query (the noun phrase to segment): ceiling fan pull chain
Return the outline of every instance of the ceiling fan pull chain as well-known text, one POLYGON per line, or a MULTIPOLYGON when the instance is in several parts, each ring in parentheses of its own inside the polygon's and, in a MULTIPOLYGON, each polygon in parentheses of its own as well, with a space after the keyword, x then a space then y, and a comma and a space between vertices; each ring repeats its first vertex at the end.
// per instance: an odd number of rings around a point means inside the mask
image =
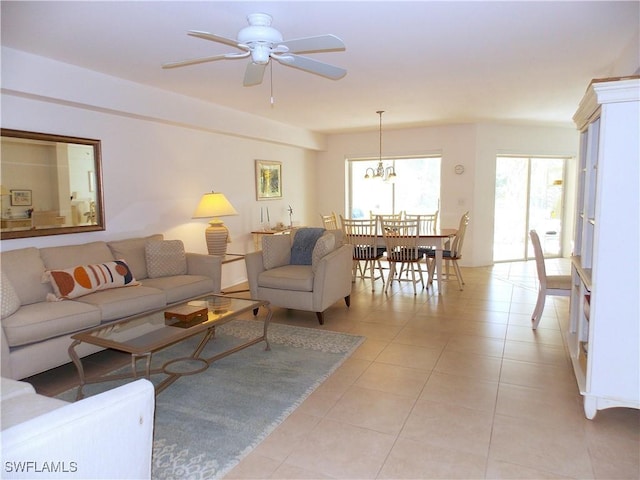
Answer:
POLYGON ((274 105, 273 86, 273 62, 269 62, 270 74, 270 102, 272 109, 274 105))

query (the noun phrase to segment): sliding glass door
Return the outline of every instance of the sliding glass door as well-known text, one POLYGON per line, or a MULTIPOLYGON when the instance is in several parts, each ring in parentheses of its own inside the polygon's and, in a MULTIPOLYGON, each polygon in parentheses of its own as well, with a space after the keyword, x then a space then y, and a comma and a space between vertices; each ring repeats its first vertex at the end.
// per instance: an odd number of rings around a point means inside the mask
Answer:
POLYGON ((534 228, 539 234, 545 256, 557 257, 562 255, 561 243, 563 224, 563 211, 565 158, 547 158, 504 156, 497 156, 496 163, 495 214, 494 233, 494 261, 513 261, 530 259, 534 257, 533 251, 530 245, 528 231, 534 228))

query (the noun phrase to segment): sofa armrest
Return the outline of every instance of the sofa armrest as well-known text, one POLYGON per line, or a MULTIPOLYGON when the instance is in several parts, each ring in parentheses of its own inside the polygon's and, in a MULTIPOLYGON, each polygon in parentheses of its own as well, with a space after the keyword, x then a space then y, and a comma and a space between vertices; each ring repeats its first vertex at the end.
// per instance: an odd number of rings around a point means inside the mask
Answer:
POLYGON ((186 252, 187 266, 187 273, 191 275, 201 275, 210 277, 213 281, 214 285, 213 293, 220 293, 221 289, 221 280, 222 258, 221 256, 208 255, 206 254, 192 253, 186 252))
POLYGON ((7 339, 4 332, 4 328, 0 324, 0 374, 2 377, 9 378, 13 379, 13 370, 11 365, 10 350, 7 339))
POLYGON ((350 245, 343 245, 321 258, 318 264, 314 279, 313 296, 314 311, 323 311, 340 298, 350 295, 352 286, 352 269, 353 247, 350 245))
POLYGON ((109 391, 66 405, 2 431, 2 478, 110 478, 150 478, 155 400, 154 386, 148 380, 142 379, 109 391), (58 470, 46 471, 47 467, 58 470))
POLYGON ((258 275, 265 270, 263 260, 263 254, 261 250, 246 254, 245 257, 247 276, 251 298, 258 298, 258 275))

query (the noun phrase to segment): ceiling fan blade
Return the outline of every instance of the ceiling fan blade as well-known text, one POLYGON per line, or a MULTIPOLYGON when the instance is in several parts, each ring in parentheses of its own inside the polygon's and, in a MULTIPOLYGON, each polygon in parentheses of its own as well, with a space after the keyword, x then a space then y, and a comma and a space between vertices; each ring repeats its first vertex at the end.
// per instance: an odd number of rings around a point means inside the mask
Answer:
POLYGON ((341 51, 346 49, 345 45, 342 40, 334 35, 329 34, 303 38, 293 39, 281 42, 277 45, 283 45, 287 47, 291 53, 306 53, 328 51, 341 51))
POLYGON ((306 57, 290 54, 286 54, 281 56, 272 55, 272 57, 282 64, 288 66, 299 69, 325 77, 336 80, 345 76, 347 72, 345 69, 306 57))
POLYGON ((243 49, 244 50, 250 50, 247 46, 239 43, 235 40, 224 37, 219 35, 206 32, 192 30, 188 32, 188 35, 203 39, 212 41, 243 49))
POLYGON ((192 65, 225 59, 244 58, 250 55, 250 52, 244 52, 242 53, 231 53, 218 55, 214 56, 204 57, 197 58, 174 62, 165 63, 162 66, 163 69, 167 69, 180 67, 192 65))
POLYGON ((243 86, 254 86, 262 83, 265 70, 267 64, 258 64, 253 62, 249 62, 245 71, 243 86))

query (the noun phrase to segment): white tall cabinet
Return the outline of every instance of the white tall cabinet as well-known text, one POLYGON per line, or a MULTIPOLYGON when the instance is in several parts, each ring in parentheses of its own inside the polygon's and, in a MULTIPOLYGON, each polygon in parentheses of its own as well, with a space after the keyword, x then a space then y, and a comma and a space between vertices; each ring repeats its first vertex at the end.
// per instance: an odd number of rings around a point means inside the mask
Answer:
POLYGON ((593 80, 573 118, 581 133, 576 221, 572 267, 573 288, 571 296, 569 328, 565 335, 580 391, 584 398, 584 410, 587 418, 594 418, 598 410, 613 407, 640 407, 640 170, 640 77, 629 77, 621 79, 593 80))

